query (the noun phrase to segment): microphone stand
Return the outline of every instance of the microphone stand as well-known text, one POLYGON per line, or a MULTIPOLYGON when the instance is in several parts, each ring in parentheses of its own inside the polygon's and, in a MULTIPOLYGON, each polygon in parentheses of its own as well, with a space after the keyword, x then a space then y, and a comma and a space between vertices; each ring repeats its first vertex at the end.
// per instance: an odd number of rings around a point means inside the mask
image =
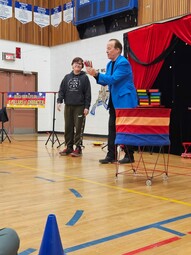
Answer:
POLYGON ((53 115, 53 125, 52 132, 49 133, 49 136, 45 144, 46 146, 50 140, 52 143, 52 148, 54 144, 56 142, 58 142, 60 147, 60 145, 61 145, 57 135, 55 132, 55 119, 56 121, 55 117, 55 113, 56 97, 56 92, 52 92, 54 93, 54 100, 53 115))

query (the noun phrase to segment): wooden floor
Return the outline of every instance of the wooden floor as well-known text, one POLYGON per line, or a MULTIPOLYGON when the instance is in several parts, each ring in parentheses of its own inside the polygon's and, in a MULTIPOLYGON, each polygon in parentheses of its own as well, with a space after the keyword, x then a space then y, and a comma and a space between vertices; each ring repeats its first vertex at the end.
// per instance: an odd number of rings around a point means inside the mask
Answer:
MULTIPOLYGON (((147 255, 191 255, 191 159, 186 159, 174 155, 170 155, 168 170, 169 179, 164 178, 163 167, 163 161, 159 160, 158 165, 160 169, 155 171, 151 186, 146 185, 147 176, 143 167, 134 174, 129 165, 119 166, 119 171, 128 170, 127 174, 121 174, 115 179, 116 164, 100 165, 97 160, 105 157, 106 149, 93 145, 93 141, 100 141, 100 138, 85 138, 84 143, 83 157, 77 158, 59 156, 59 152, 64 146, 57 148, 57 142, 52 146, 51 140, 45 145, 48 135, 15 135, 10 137, 11 143, 6 139, 0 145, 0 203, 1 207, 0 214, 1 227, 12 227, 18 232, 21 242, 19 255, 38 255, 41 244, 45 245, 53 241, 46 235, 42 242, 44 230, 54 228, 56 223, 50 223, 51 215, 55 215, 59 231, 54 233, 56 241, 60 235, 65 254, 78 255, 130 255, 134 254, 147 255)), ((148 169, 153 169, 151 164, 154 160, 156 153, 145 152, 143 156, 148 169)), ((140 158, 140 153, 136 152, 135 157, 136 161, 140 158)), ((59 136, 60 142, 64 139, 59 136)), ((54 255, 48 253, 42 255, 54 255)))

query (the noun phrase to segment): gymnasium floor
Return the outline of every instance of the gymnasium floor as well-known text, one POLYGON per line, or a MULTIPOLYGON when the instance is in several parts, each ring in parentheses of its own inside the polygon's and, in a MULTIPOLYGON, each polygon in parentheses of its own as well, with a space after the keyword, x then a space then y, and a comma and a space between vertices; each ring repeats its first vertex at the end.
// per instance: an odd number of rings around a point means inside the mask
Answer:
MULTIPOLYGON (((64 146, 57 148, 57 142, 52 146, 51 140, 46 144, 48 135, 15 135, 10 137, 11 143, 6 139, 0 146, 0 189, 1 195, 0 199, 1 207, 0 213, 1 227, 13 227, 18 233, 21 240, 19 255, 53 255, 50 250, 45 252, 44 247, 52 244, 55 255, 61 255, 56 250, 59 246, 60 237, 64 254, 79 255, 130 255, 134 254, 149 255, 190 255, 191 251, 190 243, 191 239, 191 195, 190 191, 191 171, 191 159, 187 159, 174 155, 170 155, 168 167, 168 178, 164 178, 162 157, 159 160, 156 173, 153 178, 151 187, 146 185, 147 177, 144 170, 140 168, 137 173, 133 172, 130 165, 124 165, 119 167, 120 172, 128 170, 127 174, 120 174, 116 179, 116 164, 100 165, 97 160, 105 157, 106 149, 92 144, 100 138, 84 137, 84 145, 83 156, 78 158, 59 156, 59 152, 64 146), (46 229, 52 236, 46 233, 46 229), (53 218, 53 223, 49 220, 53 218)), ((156 153, 145 152, 143 156, 148 169, 152 167, 156 153)), ((136 165, 140 154, 135 152, 136 165)), ((61 143, 63 138, 59 136, 61 143)), ((102 139, 103 145, 106 140, 102 139)))

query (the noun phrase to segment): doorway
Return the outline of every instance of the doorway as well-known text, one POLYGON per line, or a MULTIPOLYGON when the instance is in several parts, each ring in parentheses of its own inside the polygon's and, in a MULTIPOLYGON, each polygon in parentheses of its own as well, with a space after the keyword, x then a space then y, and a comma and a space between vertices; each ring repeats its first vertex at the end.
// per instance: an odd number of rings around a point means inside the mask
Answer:
MULTIPOLYGON (((31 74, 27 74, 27 75, 22 72, 17 71, 7 70, 0 69, 0 96, 1 96, 0 100, 0 104, 1 108, 4 106, 6 107, 7 103, 7 92, 36 92, 37 90, 37 74, 33 73, 31 74)), ((32 134, 37 132, 37 110, 35 109, 30 109, 10 108, 6 108, 7 112, 9 120, 8 122, 4 123, 4 127, 9 134, 32 134)))

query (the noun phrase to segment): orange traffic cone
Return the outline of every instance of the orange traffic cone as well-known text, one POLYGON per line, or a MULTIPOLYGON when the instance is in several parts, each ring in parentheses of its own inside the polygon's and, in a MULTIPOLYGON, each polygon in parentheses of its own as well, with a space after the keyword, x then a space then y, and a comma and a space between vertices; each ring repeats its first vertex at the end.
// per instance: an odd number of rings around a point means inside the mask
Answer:
POLYGON ((58 227, 56 219, 56 217, 54 214, 50 214, 47 219, 47 220, 41 245, 39 253, 39 255, 66 255, 64 252, 62 245, 58 227))

